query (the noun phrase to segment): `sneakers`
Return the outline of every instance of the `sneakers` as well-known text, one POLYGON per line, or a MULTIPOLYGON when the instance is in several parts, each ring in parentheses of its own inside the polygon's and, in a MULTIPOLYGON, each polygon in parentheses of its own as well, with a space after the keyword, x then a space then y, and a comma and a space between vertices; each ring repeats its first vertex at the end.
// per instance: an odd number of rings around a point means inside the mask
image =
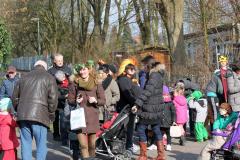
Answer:
POLYGON ((146 149, 150 150, 157 150, 157 146, 154 144, 153 144, 146 149))
POLYGON ((166 149, 167 151, 171 151, 172 150, 171 145, 167 144, 169 145, 166 145, 166 149))

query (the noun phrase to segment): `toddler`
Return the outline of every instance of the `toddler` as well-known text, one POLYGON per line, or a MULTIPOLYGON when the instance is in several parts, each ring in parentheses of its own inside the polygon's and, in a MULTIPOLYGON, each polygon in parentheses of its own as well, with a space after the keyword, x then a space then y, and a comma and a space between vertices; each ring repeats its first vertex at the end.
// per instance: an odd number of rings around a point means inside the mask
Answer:
POLYGON ((188 100, 189 109, 190 108, 196 109, 196 117, 194 117, 195 124, 194 127, 196 139, 199 142, 203 142, 203 141, 208 139, 208 134, 207 130, 204 125, 205 120, 206 120, 208 108, 207 107, 207 100, 201 97, 204 95, 199 91, 194 91, 187 100, 188 100))
POLYGON ((2 98, 0 102, 0 156, 1 160, 17 160, 17 151, 16 149, 19 145, 18 139, 17 138, 15 129, 17 126, 17 124, 13 116, 10 112, 12 107, 12 103, 10 98, 2 98))
POLYGON ((173 101, 176 111, 176 122, 178 126, 180 126, 182 131, 180 139, 180 145, 185 145, 185 132, 183 126, 187 121, 188 119, 188 113, 187 100, 184 95, 184 84, 180 82, 178 82, 175 87, 174 90, 174 97, 173 101))
POLYGON ((168 87, 164 85, 163 88, 163 93, 164 105, 165 103, 163 110, 163 115, 160 126, 161 126, 161 131, 165 132, 167 137, 167 144, 165 148, 166 150, 171 151, 171 144, 170 129, 171 125, 175 125, 176 124, 175 122, 176 116, 175 107, 172 101, 171 95, 170 94, 169 89, 168 87))

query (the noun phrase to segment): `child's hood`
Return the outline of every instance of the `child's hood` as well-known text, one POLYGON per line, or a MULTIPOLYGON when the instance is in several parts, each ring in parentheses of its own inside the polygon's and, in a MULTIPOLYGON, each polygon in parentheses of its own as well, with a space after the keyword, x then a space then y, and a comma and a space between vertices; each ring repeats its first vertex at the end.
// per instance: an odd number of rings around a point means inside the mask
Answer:
POLYGON ((187 101, 185 97, 183 96, 175 96, 174 98, 174 102, 177 103, 177 104, 182 106, 187 105, 187 101))
POLYGON ((0 125, 4 125, 11 124, 12 118, 13 117, 9 114, 5 115, 1 115, 0 113, 0 125))

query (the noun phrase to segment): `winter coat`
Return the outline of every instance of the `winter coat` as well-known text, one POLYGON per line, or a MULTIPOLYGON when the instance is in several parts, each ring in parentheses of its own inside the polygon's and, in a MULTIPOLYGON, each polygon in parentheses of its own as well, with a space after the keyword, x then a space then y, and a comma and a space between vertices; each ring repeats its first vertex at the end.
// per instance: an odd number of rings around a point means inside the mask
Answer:
POLYGON ((163 75, 160 70, 152 70, 149 75, 149 79, 147 80, 145 88, 142 93, 139 97, 135 102, 135 106, 136 104, 139 108, 137 113, 139 116, 139 123, 149 125, 155 124, 159 124, 161 122, 156 117, 161 114, 164 106, 163 95, 162 96, 163 88, 163 75))
POLYGON ((65 65, 61 66, 63 67, 59 67, 55 65, 51 67, 48 71, 51 75, 55 76, 55 75, 57 71, 62 71, 67 75, 65 76, 70 76, 72 73, 71 69, 67 66, 65 65))
MULTIPOLYGON (((207 85, 206 90, 206 95, 208 96, 212 96, 213 94, 211 93, 216 93, 216 96, 222 98, 224 93, 223 92, 223 87, 221 79, 221 75, 220 70, 216 70, 213 75, 211 79, 207 85)), ((232 75, 232 71, 229 69, 228 69, 226 74, 225 76, 226 78, 232 75)))
POLYGON ((225 117, 220 115, 219 113, 217 117, 217 118, 214 122, 213 126, 213 130, 219 129, 221 130, 226 129, 226 128, 229 123, 233 123, 237 120, 238 116, 238 113, 234 112, 232 112, 229 116, 225 117))
POLYGON ((104 111, 105 110, 109 112, 112 112, 116 111, 116 105, 120 98, 120 93, 119 88, 115 80, 113 79, 112 79, 109 85, 105 90, 104 92, 105 94, 106 101, 105 105, 100 107, 99 109, 102 108, 103 110, 100 110, 100 115, 98 116, 102 118, 104 113, 103 113, 104 111))
POLYGON ((80 104, 80 107, 83 107, 84 109, 86 121, 86 128, 82 128, 80 131, 80 132, 85 133, 95 133, 100 129, 99 124, 99 111, 98 107, 101 106, 103 106, 105 103, 106 102, 103 88, 101 84, 99 84, 90 90, 87 90, 76 85, 70 85, 69 88, 69 93, 68 100, 71 105, 75 103, 76 103, 76 96, 80 94, 83 96, 83 100, 80 104), (97 104, 90 104, 88 101, 88 97, 95 97, 97 101, 97 104))
POLYGON ((196 101, 192 99, 190 99, 188 103, 188 106, 191 108, 196 109, 196 117, 195 122, 205 122, 207 115, 208 108, 207 105, 207 100, 205 99, 200 99, 197 101, 196 101), (203 101, 203 105, 202 105, 198 102, 203 101))
MULTIPOLYGON (((58 107, 56 108, 61 109, 63 109, 65 105, 66 96, 65 96, 68 92, 68 90, 64 88, 60 87, 60 83, 56 81, 58 85, 58 107)), ((65 74, 67 78, 72 74, 72 72, 70 68, 68 66, 64 65, 61 67, 59 67, 55 65, 51 67, 48 71, 48 73, 50 73, 55 79, 55 73, 56 75, 57 71, 63 71, 65 74)))
POLYGON ((174 106, 175 104, 176 114, 176 123, 181 124, 185 124, 187 122, 188 118, 188 110, 187 101, 185 97, 183 96, 175 96, 173 100, 174 106))
POLYGON ((172 123, 176 121, 176 112, 174 104, 171 102, 165 102, 163 106, 162 114, 162 118, 160 120, 160 126, 166 128, 171 128, 169 127, 173 124, 172 123))
POLYGON ((130 107, 134 105, 134 103, 139 95, 141 94, 142 90, 137 84, 133 83, 131 79, 126 76, 119 76, 117 79, 117 83, 119 87, 120 93, 120 99, 117 103, 116 109, 118 113, 119 112, 127 105, 130 105, 130 107))
POLYGON ((19 79, 16 75, 13 79, 9 79, 9 78, 5 80, 3 80, 2 85, 0 89, 0 99, 4 98, 5 97, 12 98, 12 94, 13 94, 14 87, 16 83, 19 79))
POLYGON ((17 123, 16 122, 10 114, 4 115, 0 114, 0 150, 9 150, 17 148, 19 145, 18 138, 17 140, 16 132, 15 128, 17 127, 17 123))
POLYGON ((233 111, 238 112, 240 111, 240 75, 238 75, 234 72, 233 71, 233 75, 227 78, 228 88, 228 101, 231 106, 233 111))
POLYGON ((50 120, 54 120, 55 110, 56 112, 57 106, 58 94, 57 85, 55 80, 53 76, 46 72, 44 68, 40 66, 38 66, 33 70, 19 80, 15 87, 13 95, 13 104, 17 111, 18 119, 18 121, 23 121, 25 120, 38 122, 46 126, 49 126, 50 120))
POLYGON ((106 100, 106 104, 104 105, 105 109, 107 109, 109 111, 115 111, 116 109, 115 110, 115 105, 116 105, 120 98, 120 93, 119 88, 115 80, 113 78, 110 84, 104 92, 105 94, 106 100))

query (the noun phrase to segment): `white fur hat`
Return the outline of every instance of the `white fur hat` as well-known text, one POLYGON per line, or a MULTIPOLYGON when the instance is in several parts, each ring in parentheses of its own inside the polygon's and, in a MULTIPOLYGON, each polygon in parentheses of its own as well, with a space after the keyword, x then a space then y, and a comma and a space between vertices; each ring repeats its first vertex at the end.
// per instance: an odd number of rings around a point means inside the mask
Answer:
POLYGON ((42 60, 39 60, 35 62, 34 67, 38 66, 39 65, 43 66, 46 71, 47 69, 47 63, 46 62, 42 60))

